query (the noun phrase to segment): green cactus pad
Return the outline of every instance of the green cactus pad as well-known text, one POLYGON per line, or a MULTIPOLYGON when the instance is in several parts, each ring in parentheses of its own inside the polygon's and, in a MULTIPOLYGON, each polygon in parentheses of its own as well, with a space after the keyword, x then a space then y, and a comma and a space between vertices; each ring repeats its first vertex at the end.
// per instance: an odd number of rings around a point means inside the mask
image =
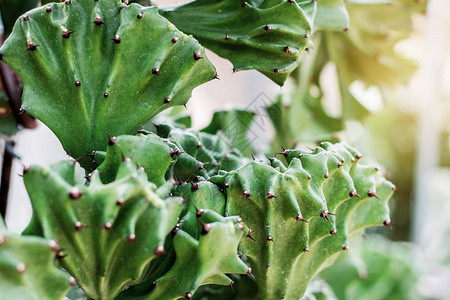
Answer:
POLYGON ((174 176, 180 180, 194 180, 193 175, 200 176, 207 179, 212 175, 216 175, 220 171, 230 171, 238 168, 244 165, 249 159, 242 156, 241 152, 233 147, 233 142, 228 139, 225 135, 219 133, 215 134, 199 131, 192 129, 185 129, 169 124, 161 124, 157 126, 157 134, 167 140, 168 145, 171 147, 173 153, 177 156, 174 168, 174 176))
POLYGON ((70 285, 75 283, 73 278, 71 278, 56 267, 55 262, 54 241, 50 241, 37 237, 20 237, 7 231, 0 216, 0 300, 19 299, 39 300, 44 299, 48 300, 63 299, 65 295, 70 288, 70 285))
POLYGON ((72 162, 62 162, 47 168, 31 167, 24 175, 25 184, 31 199, 34 215, 41 227, 44 237, 57 240, 58 255, 62 265, 77 281, 90 298, 99 299, 111 299, 141 276, 147 264, 153 259, 164 252, 163 246, 167 235, 175 225, 182 208, 182 198, 172 197, 163 200, 173 186, 173 182, 168 182, 158 189, 148 181, 144 170, 136 168, 130 159, 124 159, 118 170, 115 181, 108 184, 102 184, 97 170, 91 176, 89 186, 74 186, 72 180, 66 180, 69 173, 75 171, 72 162))
POLYGON ((123 293, 123 299, 162 299, 173 300, 182 298, 191 299, 198 287, 207 284, 232 285, 234 281, 224 274, 233 273, 244 274, 251 273, 251 269, 240 259, 237 252, 238 244, 244 235, 245 227, 239 217, 229 217, 225 218, 212 211, 202 210, 197 219, 199 231, 197 239, 179 228, 174 234, 173 245, 176 256, 173 266, 161 277, 151 282, 153 288, 149 291, 137 286, 123 293), (137 294, 140 289, 143 295, 137 294))
POLYGON ((113 181, 122 162, 125 157, 129 158, 139 166, 144 168, 149 181, 160 187, 165 181, 165 174, 169 167, 172 161, 171 153, 170 149, 161 138, 154 134, 139 134, 136 136, 125 135, 112 139, 107 148, 106 153, 95 153, 93 159, 101 165, 97 169, 103 182, 108 183, 113 181))
POLYGON ((359 163, 360 154, 345 144, 322 143, 322 146, 309 153, 296 150, 286 150, 282 152, 290 165, 286 168, 278 159, 271 159, 270 165, 255 161, 225 175, 213 177, 211 181, 220 185, 226 192, 227 202, 226 213, 230 215, 240 215, 253 231, 246 240, 240 244, 240 250, 247 258, 250 265, 254 270, 261 297, 265 299, 297 299, 301 297, 310 281, 320 268, 333 254, 347 249, 349 238, 362 232, 364 227, 389 224, 389 209, 387 203, 395 187, 378 173, 378 168, 359 163))
MULTIPOLYGON (((119 0, 97 1, 74 0, 63 3, 52 3, 29 12, 18 20, 11 35, 1 49, 4 61, 19 73, 24 82, 23 107, 27 112, 44 122, 59 138, 64 148, 72 157, 79 158, 94 150, 105 150, 108 143, 108 134, 112 136, 135 133, 136 129, 159 112, 171 106, 185 104, 191 96, 192 89, 214 77, 216 71, 206 57, 204 50, 195 39, 182 33, 159 14, 155 7, 143 7, 137 4, 123 5, 119 0)), ((84 168, 91 167, 88 157, 79 161, 84 168)))
POLYGON ((242 70, 257 69, 279 85, 283 85, 289 74, 298 66, 301 53, 309 43, 316 7, 315 1, 302 1, 298 3, 296 1, 266 0, 259 1, 253 0, 246 1, 228 0, 215 1, 205 0, 198 0, 176 8, 172 11, 164 11, 162 15, 166 17, 181 30, 194 36, 206 47, 232 62, 236 71, 242 70))

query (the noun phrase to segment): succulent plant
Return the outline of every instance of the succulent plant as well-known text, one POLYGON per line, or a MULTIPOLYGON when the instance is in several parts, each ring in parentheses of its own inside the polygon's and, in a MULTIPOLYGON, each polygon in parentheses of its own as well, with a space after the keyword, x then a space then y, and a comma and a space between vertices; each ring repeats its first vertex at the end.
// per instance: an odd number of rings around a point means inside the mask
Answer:
POLYGON ((211 176, 217 174, 218 170, 228 171, 236 169, 246 163, 248 159, 243 157, 240 151, 232 147, 233 143, 224 135, 220 133, 214 134, 204 132, 191 129, 185 129, 168 124, 160 124, 157 130, 157 134, 166 139, 167 143, 171 148, 173 154, 177 156, 173 171, 175 177, 180 180, 193 180, 199 176, 207 179, 211 176))
POLYGON ((27 299, 34 300, 46 299, 50 300, 57 299, 63 299, 71 284, 75 284, 74 279, 70 277, 58 268, 55 262, 55 242, 37 237, 21 237, 7 231, 2 218, 0 218, 0 299, 27 299))
POLYGON ((72 157, 81 158, 80 163, 84 168, 92 168, 86 154, 94 150, 105 150, 108 143, 108 135, 132 134, 144 123, 159 112, 174 105, 183 105, 189 99, 193 88, 214 78, 215 70, 206 57, 203 49, 196 40, 179 31, 169 22, 159 15, 156 7, 143 7, 137 4, 125 5, 118 0, 106 1, 86 1, 74 0, 61 3, 51 3, 28 12, 18 19, 11 35, 1 48, 4 62, 17 71, 24 81, 23 108, 46 124, 59 138, 64 148, 72 157))
POLYGON ((103 183, 107 183, 112 182, 116 177, 124 158, 129 158, 138 166, 143 168, 149 181, 159 186, 163 185, 166 182, 165 175, 172 161, 173 151, 161 138, 152 133, 147 135, 143 134, 139 134, 135 136, 125 135, 111 138, 106 152, 96 151, 92 154, 93 161, 100 165, 97 170, 103 183))
POLYGON ((244 234, 244 226, 241 219, 237 217, 223 217, 218 214, 208 210, 199 210, 197 216, 199 223, 198 237, 194 237, 178 227, 174 229, 173 246, 176 257, 174 262, 167 272, 157 279, 152 278, 140 285, 135 286, 124 292, 118 299, 165 299, 169 300, 182 298, 191 299, 198 287, 207 284, 215 284, 232 286, 233 282, 225 273, 251 274, 251 269, 244 263, 240 259, 237 252, 238 245, 244 234))
POLYGON ((336 296, 335 295, 329 285, 323 280, 313 280, 309 285, 304 295, 301 299, 302 300, 337 300, 336 296))
MULTIPOLYGON (((328 125, 313 128, 307 139, 343 126, 340 120, 328 116, 320 104, 321 93, 318 78, 326 62, 343 56, 343 82, 356 78, 348 69, 346 57, 359 43, 350 34, 350 51, 338 54, 340 46, 327 31, 321 37, 319 31, 348 29, 349 20, 346 8, 359 6, 339 0, 307 1, 283 0, 213 1, 197 0, 169 11, 161 11, 174 25, 159 14, 158 9, 118 0, 67 0, 61 3, 47 3, 21 16, 1 50, 0 57, 20 74, 24 82, 23 108, 46 124, 57 135, 66 151, 76 160, 61 162, 45 168, 37 167, 25 168, 23 177, 32 203, 33 217, 24 234, 42 236, 51 242, 38 237, 16 238, 5 231, 0 222, 0 267, 0 275, 15 282, 10 285, 0 284, 14 299, 18 288, 31 298, 61 298, 72 283, 82 288, 75 293, 94 299, 191 299, 200 288, 198 298, 217 299, 218 284, 229 290, 220 296, 229 299, 235 280, 242 299, 299 299, 320 269, 338 253, 348 249, 350 239, 362 233, 366 226, 390 225, 388 201, 395 187, 380 174, 378 167, 361 163, 361 154, 348 145, 324 143, 310 152, 283 149, 281 160, 274 158, 264 161, 246 159, 254 151, 245 136, 255 114, 240 110, 216 113, 209 125, 201 130, 183 127, 191 121, 186 117, 161 122, 153 118, 164 109, 186 103, 195 87, 218 76, 196 39, 234 64, 234 71, 256 69, 280 85, 299 64, 302 51, 312 47, 312 35, 317 33, 318 50, 295 75, 302 80, 299 105, 308 99, 307 112, 316 112, 315 118, 328 125), (84 184, 74 176, 77 160, 87 174, 84 184), (55 268, 55 255, 60 264, 73 278, 69 280, 55 268), (320 89, 317 96, 309 86, 312 81, 320 89), (146 130, 150 120, 155 124, 155 133, 146 130), (36 277, 24 281, 28 273, 36 277), (20 242, 30 247, 19 247, 20 242), (35 275, 42 271, 45 277, 35 275)), ((294 126, 281 121, 276 131, 286 131, 278 140, 293 145, 298 136, 294 126)), ((291 109, 290 120, 298 119, 298 109, 291 109)), ((327 295, 311 287, 311 296, 327 295)), ((281 109, 283 121, 289 110, 281 109)), ((362 79, 369 84, 372 76, 362 79)), ((274 123, 280 120, 271 113, 274 123)))
POLYGON ((241 70, 256 69, 278 84, 283 85, 289 74, 298 66, 300 56, 304 49, 309 46, 316 8, 316 1, 250 0, 246 1, 224 0, 217 1, 197 0, 168 11, 163 11, 162 15, 166 17, 184 32, 191 34, 199 40, 205 47, 209 48, 221 56, 230 60, 233 64, 233 70, 237 71, 241 70))
POLYGON ((72 162, 61 162, 48 168, 32 167, 24 173, 24 180, 31 199, 34 215, 32 227, 40 227, 43 236, 55 241, 55 247, 62 265, 75 278, 89 297, 96 299, 111 299, 141 276, 147 264, 156 257, 164 253, 164 244, 166 236, 176 224, 182 208, 182 199, 178 197, 170 197, 165 199, 173 185, 170 181, 157 189, 153 183, 148 182, 145 172, 134 165, 130 159, 125 158, 118 170, 115 180, 108 184, 102 184, 97 170, 91 175, 89 187, 74 185, 74 166, 72 162))
POLYGON ((363 227, 390 224, 389 209, 387 203, 395 187, 380 174, 377 167, 363 164, 359 162, 361 155, 349 146, 341 143, 337 144, 324 143, 311 153, 295 150, 286 150, 282 152, 290 166, 285 167, 282 162, 274 158, 270 158, 270 165, 254 161, 239 169, 210 179, 225 190, 227 199, 226 214, 241 216, 252 231, 248 234, 248 238, 240 244, 240 250, 247 259, 254 272, 261 298, 266 299, 298 298, 302 296, 309 282, 331 255, 348 248, 348 239, 362 232, 363 227))
POLYGON ((367 299, 381 300, 382 299, 424 299, 418 289, 418 285, 419 278, 422 273, 419 264, 421 260, 418 252, 413 246, 406 243, 395 243, 380 236, 373 235, 369 235, 366 240, 360 240, 355 243, 351 253, 342 253, 336 260, 333 265, 323 270, 319 276, 327 282, 336 295, 336 299, 344 300, 367 299))

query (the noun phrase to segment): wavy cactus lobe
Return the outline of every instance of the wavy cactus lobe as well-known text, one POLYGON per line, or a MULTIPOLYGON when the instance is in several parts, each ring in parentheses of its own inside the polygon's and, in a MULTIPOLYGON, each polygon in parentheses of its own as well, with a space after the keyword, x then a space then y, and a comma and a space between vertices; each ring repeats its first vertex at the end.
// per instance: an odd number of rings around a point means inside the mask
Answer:
POLYGON ((20 237, 7 231, 4 227, 3 221, 0 217, 0 291, 1 289, 0 299, 4 300, 11 299, 26 299, 35 300, 44 299, 48 300, 57 299, 62 299, 70 287, 70 285, 75 283, 73 278, 70 278, 63 272, 56 267, 55 262, 54 242, 37 237, 20 237))
POLYGON ((271 166, 255 161, 223 176, 218 176, 210 179, 226 189, 227 201, 227 213, 231 215, 240 215, 252 230, 247 239, 240 244, 240 250, 247 258, 254 271, 262 299, 296 299, 302 296, 309 282, 327 259, 337 252, 348 249, 348 239, 368 226, 381 225, 388 219, 389 213, 387 202, 392 192, 393 185, 381 176, 374 167, 364 165, 358 162, 359 153, 345 145, 325 143, 311 153, 287 149, 283 153, 290 164, 286 168, 278 159, 271 159, 271 166))
MULTIPOLYGON (((213 78, 215 71, 198 42, 178 30, 158 13, 155 7, 143 7, 137 4, 123 5, 119 0, 107 1, 87 1, 75 0, 62 3, 52 3, 29 12, 18 20, 11 35, 1 49, 4 61, 19 73, 24 82, 23 109, 43 121, 59 138, 65 150, 73 157, 81 157, 94 150, 105 150, 109 136, 134 133, 137 128, 157 113, 171 106, 186 104, 193 88, 213 78)), ((84 167, 89 166, 89 159, 80 161, 84 167)))
POLYGON ((162 14, 184 32, 194 35, 205 47, 209 48, 221 56, 230 60, 234 66, 234 71, 255 69, 261 72, 279 85, 283 85, 289 74, 298 66, 301 53, 309 43, 316 7, 315 1, 274 1, 265 0, 261 1, 246 1, 224 0, 219 1, 197 0, 176 8, 172 11, 167 11, 162 14))
POLYGON ((166 236, 175 225, 182 208, 182 199, 178 197, 165 198, 173 185, 170 181, 156 190, 155 185, 147 181, 147 177, 144 171, 136 168, 130 159, 125 159, 117 171, 116 179, 108 184, 101 184, 98 172, 92 174, 89 187, 81 187, 73 184, 68 175, 73 174, 74 168, 72 162, 62 162, 47 168, 31 167, 24 175, 24 180, 32 202, 35 220, 40 224, 44 236, 56 240, 59 258, 65 269, 74 276, 88 296, 95 299, 111 299, 140 277, 149 261, 164 253, 164 243, 166 236), (53 189, 46 189, 49 185, 53 189))

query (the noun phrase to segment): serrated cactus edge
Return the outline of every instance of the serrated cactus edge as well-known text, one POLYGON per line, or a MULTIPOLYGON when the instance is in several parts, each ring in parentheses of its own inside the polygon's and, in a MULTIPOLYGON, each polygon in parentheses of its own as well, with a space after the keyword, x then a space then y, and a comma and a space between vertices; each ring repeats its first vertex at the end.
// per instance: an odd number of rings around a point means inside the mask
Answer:
POLYGON ((360 234, 366 226, 390 225, 388 201, 396 187, 384 178, 376 167, 359 162, 361 155, 354 149, 342 143, 335 144, 323 143, 312 152, 293 150, 285 150, 280 153, 289 163, 287 168, 277 158, 270 158, 267 162, 254 161, 241 168, 221 176, 211 177, 211 181, 219 185, 226 193, 226 214, 241 216, 252 231, 240 245, 240 250, 247 259, 254 272, 261 299, 297 299, 302 296, 308 284, 324 263, 336 253, 348 250, 348 240, 355 235, 360 234))
POLYGON ((56 134, 66 151, 86 168, 94 169, 86 155, 95 150, 105 150, 108 143, 108 135, 132 134, 144 123, 161 111, 175 105, 184 105, 190 97, 194 87, 213 79, 216 70, 206 57, 204 50, 194 38, 183 33, 159 14, 155 7, 144 7, 138 4, 125 5, 119 0, 97 1, 73 0, 60 3, 51 3, 28 12, 17 20, 12 33, 1 48, 3 61, 17 71, 24 83, 23 109, 43 122, 56 134))

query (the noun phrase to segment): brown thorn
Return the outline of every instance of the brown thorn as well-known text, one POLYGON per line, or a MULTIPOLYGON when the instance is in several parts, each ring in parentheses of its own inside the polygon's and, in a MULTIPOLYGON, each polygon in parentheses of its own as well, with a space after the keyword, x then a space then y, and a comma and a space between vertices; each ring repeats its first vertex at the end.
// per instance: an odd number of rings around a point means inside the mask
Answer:
POLYGON ((110 39, 113 40, 115 44, 120 44, 121 42, 121 37, 119 35, 115 35, 114 38, 110 39))
POLYGON ((233 286, 234 282, 232 279, 229 285, 234 294, 236 294, 236 293, 233 286))
POLYGON ((158 245, 154 250, 154 254, 155 256, 159 256, 165 253, 164 247, 162 245, 158 245))
POLYGON ((127 238, 128 241, 131 242, 135 241, 136 239, 136 235, 134 233, 130 233, 128 237, 127 238))
POLYGON ((253 279, 255 279, 253 275, 252 274, 252 269, 249 267, 247 271, 247 274, 253 279))
POLYGON ((69 191, 69 195, 70 199, 74 200, 79 199, 82 195, 82 194, 81 190, 75 187, 74 187, 69 191))
POLYGON ((273 242, 276 246, 276 243, 273 238, 274 237, 270 235, 267 237, 266 246, 267 246, 269 242, 273 242))
POLYGON ((204 235, 208 234, 210 231, 212 227, 211 224, 206 224, 202 222, 200 223, 202 223, 202 227, 201 234, 204 235))
POLYGON ((201 53, 199 52, 194 52, 194 60, 196 60, 196 61, 200 59, 202 59, 201 53))
POLYGON ((100 26, 103 24, 104 24, 104 23, 100 17, 96 17, 94 21, 93 22, 95 25, 100 26))
POLYGON ((306 222, 304 223, 309 223, 309 221, 307 221, 307 220, 303 218, 301 214, 298 214, 296 218, 296 223, 298 224, 299 221, 306 222))
POLYGON ((159 76, 159 68, 155 68, 157 67, 153 68, 151 72, 152 72, 152 74, 159 76))
POLYGON ((246 236, 247 237, 256 242, 257 241, 253 238, 252 234, 253 232, 250 228, 246 236))

